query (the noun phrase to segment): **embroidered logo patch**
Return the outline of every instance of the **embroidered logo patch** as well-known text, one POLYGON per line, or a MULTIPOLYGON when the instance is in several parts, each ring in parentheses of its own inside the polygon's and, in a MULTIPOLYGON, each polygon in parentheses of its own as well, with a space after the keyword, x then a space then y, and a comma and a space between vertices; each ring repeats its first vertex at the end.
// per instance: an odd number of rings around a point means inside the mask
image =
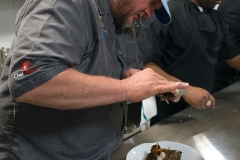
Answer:
POLYGON ((39 68, 35 68, 29 69, 30 67, 30 62, 28 61, 24 61, 21 66, 21 70, 23 71, 20 71, 15 74, 14 73, 14 78, 18 78, 22 77, 26 75, 29 75, 33 73, 38 70, 39 70, 39 68))
POLYGON ((22 64, 21 68, 23 71, 28 69, 29 67, 30 69, 30 62, 28 61, 24 61, 22 64))
POLYGON ((102 29, 103 37, 104 41, 107 41, 107 38, 108 34, 106 28, 105 30, 105 25, 102 21, 102 16, 99 16, 100 24, 100 25, 102 29))

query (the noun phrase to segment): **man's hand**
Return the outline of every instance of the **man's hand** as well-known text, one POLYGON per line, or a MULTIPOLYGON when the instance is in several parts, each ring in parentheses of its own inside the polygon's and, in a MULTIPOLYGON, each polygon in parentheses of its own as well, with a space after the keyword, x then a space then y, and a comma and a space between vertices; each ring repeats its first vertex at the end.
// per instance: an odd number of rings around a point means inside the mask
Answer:
POLYGON ((129 78, 130 77, 134 74, 142 70, 131 68, 123 72, 122 77, 122 79, 129 78))
POLYGON ((189 104, 199 110, 203 109, 214 108, 215 104, 215 100, 211 94, 207 91, 201 88, 190 86, 187 89, 188 93, 187 94, 183 96, 184 100, 189 104), (207 101, 211 101, 210 103, 207 101), (208 106, 207 104, 208 102, 208 106))
POLYGON ((160 93, 171 92, 174 94, 176 94, 179 92, 178 89, 188 87, 188 83, 178 82, 171 82, 166 79, 153 70, 149 68, 148 68, 141 71, 139 71, 134 74, 128 78, 123 80, 125 83, 125 89, 127 93, 127 101, 136 102, 140 101, 149 97, 160 93))

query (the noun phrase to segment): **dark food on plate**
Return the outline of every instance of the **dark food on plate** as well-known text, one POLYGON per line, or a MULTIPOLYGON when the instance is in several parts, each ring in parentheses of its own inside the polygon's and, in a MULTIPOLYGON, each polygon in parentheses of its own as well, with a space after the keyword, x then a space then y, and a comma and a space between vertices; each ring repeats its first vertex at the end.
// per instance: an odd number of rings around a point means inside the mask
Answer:
POLYGON ((151 153, 148 154, 146 158, 146 160, 181 160, 181 158, 182 152, 177 150, 172 150, 164 148, 161 148, 159 144, 157 142, 157 144, 152 146, 151 149, 151 153))

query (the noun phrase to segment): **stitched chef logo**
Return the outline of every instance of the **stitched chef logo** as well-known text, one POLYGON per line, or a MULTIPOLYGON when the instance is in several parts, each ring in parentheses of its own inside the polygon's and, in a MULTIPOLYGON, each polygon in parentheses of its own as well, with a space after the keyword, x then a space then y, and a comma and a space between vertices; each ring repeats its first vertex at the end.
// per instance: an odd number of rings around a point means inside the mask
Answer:
POLYGON ((38 70, 39 70, 39 68, 35 68, 29 69, 30 67, 30 62, 28 61, 24 61, 21 66, 22 71, 17 72, 19 73, 14 74, 14 78, 18 78, 22 77, 26 75, 29 75, 33 73, 38 70))
POLYGON ((29 69, 30 67, 30 62, 28 61, 24 61, 22 64, 21 68, 23 71, 29 69))
POLYGON ((105 25, 102 21, 102 16, 99 16, 100 24, 100 25, 102 29, 103 37, 104 41, 108 40, 107 39, 107 30, 105 29, 105 25))

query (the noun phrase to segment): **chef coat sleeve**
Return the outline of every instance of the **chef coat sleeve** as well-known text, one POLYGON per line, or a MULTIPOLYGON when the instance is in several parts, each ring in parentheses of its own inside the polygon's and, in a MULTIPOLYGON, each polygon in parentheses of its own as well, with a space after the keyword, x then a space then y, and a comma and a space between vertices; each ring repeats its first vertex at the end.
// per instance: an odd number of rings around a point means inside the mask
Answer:
POLYGON ((240 47, 235 43, 233 38, 226 24, 226 22, 223 16, 222 18, 222 15, 220 15, 222 20, 221 19, 222 25, 221 24, 222 34, 222 42, 220 46, 220 48, 219 55, 221 59, 226 60, 233 58, 238 55, 240 54, 240 47))
POLYGON ((168 26, 169 25, 162 25, 157 19, 155 15, 154 15, 147 19, 142 29, 139 34, 138 39, 137 37, 138 54, 140 61, 144 64, 150 62, 154 62, 159 65, 161 65, 160 59, 162 51, 165 45, 166 41, 168 26))
POLYGON ((240 1, 238 0, 232 0, 231 3, 228 4, 226 8, 225 15, 226 20, 229 27, 236 35, 240 37, 240 1))
POLYGON ((87 35, 87 25, 84 13, 85 9, 84 5, 80 6, 78 5, 77 1, 56 1, 52 2, 36 0, 37 1, 27 1, 21 9, 19 10, 15 24, 16 29, 15 32, 15 38, 12 44, 11 62, 10 66, 9 81, 11 98, 14 99, 44 83, 52 78, 67 68, 75 67, 80 61, 81 57, 86 49, 87 35))
POLYGON ((226 4, 226 9, 224 11, 224 15, 228 25, 230 31, 232 35, 235 42, 240 46, 240 26, 239 28, 240 24, 240 1, 238 0, 232 0, 232 1, 226 4))

